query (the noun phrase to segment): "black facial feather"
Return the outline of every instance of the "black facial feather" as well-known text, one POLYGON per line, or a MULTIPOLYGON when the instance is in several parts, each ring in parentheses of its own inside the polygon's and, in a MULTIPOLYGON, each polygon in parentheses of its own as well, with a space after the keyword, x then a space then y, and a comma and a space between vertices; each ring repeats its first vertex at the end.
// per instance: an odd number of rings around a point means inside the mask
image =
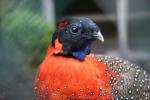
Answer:
MULTIPOLYGON (((83 51, 81 50, 86 51, 83 49, 88 47, 86 46, 90 46, 91 41, 95 40, 95 37, 94 39, 93 34, 97 33, 99 30, 98 26, 94 23, 91 19, 83 17, 71 17, 73 18, 69 18, 64 21, 66 22, 61 23, 61 28, 56 31, 53 36, 52 39, 53 46, 55 45, 54 42, 57 37, 60 43, 62 43, 62 47, 64 52, 64 55, 72 55, 73 53, 74 52, 83 51)), ((85 50, 88 52, 91 50, 85 50)), ((90 47, 87 48, 90 49, 90 47)))

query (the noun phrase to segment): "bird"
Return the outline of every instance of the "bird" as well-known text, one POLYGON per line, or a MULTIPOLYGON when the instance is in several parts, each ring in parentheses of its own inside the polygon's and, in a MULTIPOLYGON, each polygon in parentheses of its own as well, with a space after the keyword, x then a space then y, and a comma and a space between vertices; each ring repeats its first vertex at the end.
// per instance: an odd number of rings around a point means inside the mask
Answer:
POLYGON ((108 56, 102 54, 98 55, 91 53, 91 45, 95 40, 99 40, 100 42, 104 42, 104 38, 102 34, 100 29, 96 23, 89 18, 85 17, 71 17, 62 20, 58 24, 57 28, 52 37, 52 40, 49 46, 44 59, 40 65, 36 74, 34 82, 34 87, 35 95, 37 100, 133 100, 150 100, 150 74, 145 70, 141 67, 126 60, 118 57, 108 56))

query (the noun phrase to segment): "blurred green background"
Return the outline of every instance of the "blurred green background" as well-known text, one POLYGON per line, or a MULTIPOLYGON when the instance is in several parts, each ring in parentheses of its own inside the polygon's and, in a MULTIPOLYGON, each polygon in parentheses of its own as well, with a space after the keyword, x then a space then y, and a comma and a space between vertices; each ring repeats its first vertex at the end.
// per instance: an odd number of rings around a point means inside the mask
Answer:
POLYGON ((146 70, 150 72, 150 33, 149 35, 150 29, 150 0, 128 0, 128 14, 126 15, 128 18, 126 25, 127 25, 127 30, 124 35, 128 36, 121 39, 126 40, 125 44, 123 43, 119 36, 122 32, 120 33, 117 31, 119 30, 118 14, 120 12, 117 7, 117 0, 65 0, 65 2, 62 0, 0 0, 0 100, 34 100, 35 98, 33 88, 33 82, 35 75, 36 70, 44 57, 48 46, 51 40, 51 37, 55 29, 56 23, 57 22, 62 19, 71 16, 84 16, 89 17, 95 21, 100 27, 105 39, 105 43, 103 44, 97 42, 99 41, 95 41, 92 47, 92 52, 98 54, 104 54, 108 55, 119 56, 127 59, 142 66, 146 70))
POLYGON ((54 29, 54 25, 52 25, 46 22, 42 16, 41 0, 1 0, 0 3, 0 100, 33 100, 34 98, 34 93, 32 84, 36 68, 37 68, 44 56, 49 43, 50 43, 51 35, 53 33, 54 29))

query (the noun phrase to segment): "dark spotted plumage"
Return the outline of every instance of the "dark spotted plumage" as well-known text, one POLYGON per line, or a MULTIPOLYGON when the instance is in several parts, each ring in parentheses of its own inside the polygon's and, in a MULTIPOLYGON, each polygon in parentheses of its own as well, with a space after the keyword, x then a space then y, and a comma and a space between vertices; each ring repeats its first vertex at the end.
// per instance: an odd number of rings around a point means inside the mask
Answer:
POLYGON ((105 69, 109 71, 110 69, 112 72, 112 69, 114 73, 108 73, 105 75, 110 76, 111 80, 109 83, 109 85, 112 85, 112 95, 113 95, 115 99, 120 100, 132 100, 130 99, 137 100, 150 100, 150 74, 149 74, 140 67, 134 64, 133 64, 126 60, 124 60, 118 57, 113 57, 109 56, 99 55, 100 56, 95 55, 99 62, 103 63, 108 66, 108 69, 105 69))

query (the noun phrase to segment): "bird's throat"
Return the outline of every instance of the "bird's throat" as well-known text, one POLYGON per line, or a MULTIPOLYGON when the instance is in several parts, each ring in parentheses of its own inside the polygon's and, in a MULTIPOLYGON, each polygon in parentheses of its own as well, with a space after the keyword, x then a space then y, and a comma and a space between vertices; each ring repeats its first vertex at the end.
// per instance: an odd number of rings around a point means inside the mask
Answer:
POLYGON ((84 60, 84 59, 86 56, 87 55, 90 53, 90 47, 91 43, 87 43, 82 49, 78 51, 72 52, 72 55, 76 58, 80 60, 84 60))
POLYGON ((68 56, 67 57, 69 56, 74 58, 77 59, 81 60, 81 61, 85 59, 86 55, 88 55, 90 53, 90 49, 91 43, 87 42, 83 47, 84 48, 79 49, 81 50, 70 52, 70 54, 66 55, 65 53, 64 55, 64 50, 62 49, 62 45, 58 40, 57 38, 55 41, 55 49, 53 46, 52 48, 50 47, 48 51, 48 52, 51 51, 52 51, 52 54, 56 56, 66 56, 64 57, 68 56))

